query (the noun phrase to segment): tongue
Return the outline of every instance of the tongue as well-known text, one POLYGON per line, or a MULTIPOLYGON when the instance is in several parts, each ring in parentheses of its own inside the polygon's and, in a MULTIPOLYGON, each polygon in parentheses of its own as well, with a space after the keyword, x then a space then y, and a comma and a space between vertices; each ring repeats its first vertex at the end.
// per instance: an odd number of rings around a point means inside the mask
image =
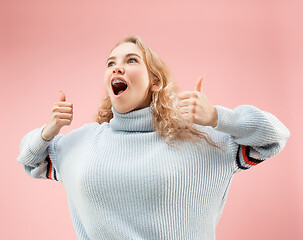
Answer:
POLYGON ((122 92, 122 90, 118 92, 118 96, 119 95, 125 91, 123 90, 122 92))

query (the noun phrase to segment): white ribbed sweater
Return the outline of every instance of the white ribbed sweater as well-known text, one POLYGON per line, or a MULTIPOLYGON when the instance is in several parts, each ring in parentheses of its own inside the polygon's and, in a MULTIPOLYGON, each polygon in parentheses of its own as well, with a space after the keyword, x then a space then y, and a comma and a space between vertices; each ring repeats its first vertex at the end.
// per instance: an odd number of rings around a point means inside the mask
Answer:
POLYGON ((18 160, 22 164, 29 175, 36 178, 46 178, 58 180, 65 185, 72 221, 78 239, 104 240, 115 239, 152 239, 159 240, 163 239, 176 240, 194 239, 211 240, 215 239, 215 229, 222 212, 233 175, 240 170, 249 168, 278 153, 283 149, 290 134, 288 129, 273 115, 250 105, 242 105, 232 109, 221 106, 215 106, 218 111, 218 125, 214 128, 207 126, 195 126, 200 130, 208 133, 214 142, 227 150, 223 151, 208 144, 205 140, 201 139, 198 146, 188 142, 184 142, 175 147, 168 145, 153 129, 151 108, 146 108, 121 115, 113 109, 114 117, 109 123, 89 123, 65 135, 60 134, 48 141, 41 139, 41 131, 45 125, 26 134, 22 140, 18 160))

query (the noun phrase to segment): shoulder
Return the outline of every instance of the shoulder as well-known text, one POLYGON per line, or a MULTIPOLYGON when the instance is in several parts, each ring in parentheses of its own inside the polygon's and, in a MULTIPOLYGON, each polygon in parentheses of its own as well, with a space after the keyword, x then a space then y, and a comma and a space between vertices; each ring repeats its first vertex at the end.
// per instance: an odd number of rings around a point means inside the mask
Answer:
POLYGON ((97 122, 90 122, 92 123, 87 123, 78 128, 75 129, 65 135, 61 134, 61 138, 60 141, 63 142, 72 142, 74 143, 78 141, 82 141, 83 139, 91 136, 91 135, 101 131, 105 128, 107 123, 104 123, 100 124, 97 122))
MULTIPOLYGON (((212 147, 211 149, 221 154, 232 154, 232 152, 231 150, 235 147, 231 145, 233 145, 234 141, 233 137, 230 134, 218 131, 213 128, 214 127, 208 126, 203 126, 194 124, 194 128, 203 134, 205 137, 209 137, 214 144, 221 148, 222 148, 222 150, 215 148, 212 147)), ((201 141, 202 145, 206 145, 206 146, 210 147, 210 144, 205 141, 204 138, 201 137, 201 141)))
POLYGON ((100 124, 97 122, 90 122, 92 123, 87 123, 78 128, 75 129, 70 132, 69 134, 86 134, 90 132, 99 128, 102 124, 100 124))

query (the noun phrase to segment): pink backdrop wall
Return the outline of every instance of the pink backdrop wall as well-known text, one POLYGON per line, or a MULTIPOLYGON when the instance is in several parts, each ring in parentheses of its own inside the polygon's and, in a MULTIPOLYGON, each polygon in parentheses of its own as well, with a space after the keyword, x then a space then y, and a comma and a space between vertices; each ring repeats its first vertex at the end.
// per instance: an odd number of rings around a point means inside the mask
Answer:
POLYGON ((130 34, 137 34, 167 62, 182 90, 193 90, 196 79, 201 74, 205 75, 204 92, 213 105, 221 105, 232 108, 242 104, 250 104, 276 115, 290 130, 291 136, 285 148, 280 154, 249 170, 239 173, 234 177, 225 208, 216 231, 218 240, 257 239, 275 240, 280 239, 303 239, 302 226, 303 178, 300 174, 303 167, 299 134, 302 133, 302 90, 303 36, 302 1, 289 0, 215 1, 125 1, 49 1, 31 0, 25 1, 1 1, 0 10, 0 87, 1 131, 0 218, 0 239, 75 239, 63 184, 54 181, 29 178, 17 160, 21 138, 29 131, 47 123, 51 107, 57 101, 59 90, 66 92, 67 100, 74 103, 74 119, 72 125, 62 129, 62 133, 67 133, 93 120, 99 101, 103 95, 103 78, 106 57, 116 41, 130 34))

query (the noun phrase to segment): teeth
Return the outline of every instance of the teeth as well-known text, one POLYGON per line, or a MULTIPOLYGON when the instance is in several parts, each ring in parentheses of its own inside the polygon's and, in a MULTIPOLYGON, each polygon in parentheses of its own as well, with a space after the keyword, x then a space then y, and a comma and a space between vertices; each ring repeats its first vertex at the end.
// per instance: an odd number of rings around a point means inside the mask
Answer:
POLYGON ((124 80, 120 79, 116 79, 112 81, 112 85, 116 84, 117 83, 122 83, 126 84, 126 82, 124 80))

